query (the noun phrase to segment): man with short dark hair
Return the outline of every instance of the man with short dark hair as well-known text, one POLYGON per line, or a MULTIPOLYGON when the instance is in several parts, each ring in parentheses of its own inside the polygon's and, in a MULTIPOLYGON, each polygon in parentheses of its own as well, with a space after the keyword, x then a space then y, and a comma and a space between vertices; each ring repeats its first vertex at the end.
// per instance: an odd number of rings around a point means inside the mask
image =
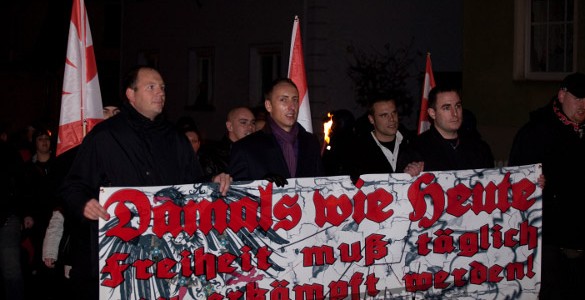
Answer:
MULTIPOLYGON (((107 212, 97 200, 100 186, 145 186, 183 184, 198 182, 203 175, 194 152, 185 136, 179 132, 161 116, 166 101, 165 84, 159 72, 151 67, 140 66, 131 70, 124 80, 125 94, 128 100, 122 105, 120 113, 98 124, 84 139, 63 186, 63 194, 69 218, 78 225, 72 237, 72 248, 73 256, 71 278, 76 289, 73 293, 80 299, 97 299, 99 293, 98 272, 98 241, 97 222, 98 218, 109 219, 107 212)), ((225 194, 232 179, 226 174, 219 174, 213 181, 220 183, 220 193, 225 194)))
POLYGON ((289 79, 278 79, 271 86, 265 96, 264 104, 269 114, 264 128, 236 142, 232 149, 229 171, 235 180, 247 180, 272 179, 279 185, 284 185, 282 178, 305 177, 314 177, 323 175, 323 169, 321 160, 319 143, 315 136, 305 130, 297 121, 299 109, 299 96, 297 86, 289 79))
POLYGON ((546 178, 546 186, 543 191, 543 242, 541 299, 576 299, 582 296, 582 285, 585 281, 585 222, 583 222, 583 212, 585 208, 585 194, 582 187, 585 181, 585 73, 573 73, 564 79, 555 97, 545 106, 531 113, 529 122, 518 131, 513 143, 509 160, 509 165, 520 165, 542 163, 544 177, 546 178))
POLYGON ((114 116, 120 112, 120 110, 118 106, 110 105, 104 105, 103 108, 104 119, 107 119, 114 116))
POLYGON ((407 148, 410 141, 410 135, 403 130, 399 130, 400 125, 396 102, 393 98, 385 96, 378 96, 373 99, 369 105, 368 110, 368 118, 374 129, 368 134, 358 138, 357 142, 354 146, 356 150, 353 159, 353 177, 357 174, 388 173, 403 172, 409 160, 408 152, 407 148))
POLYGON ((493 155, 488 144, 475 135, 462 134, 460 130, 463 120, 463 111, 461 98, 457 89, 449 87, 437 86, 429 92, 429 104, 427 112, 432 120, 432 127, 414 140, 415 161, 422 161, 425 166, 418 166, 410 164, 405 168, 405 172, 413 174, 421 173, 411 170, 422 167, 426 171, 435 171, 458 170, 494 167, 493 155))

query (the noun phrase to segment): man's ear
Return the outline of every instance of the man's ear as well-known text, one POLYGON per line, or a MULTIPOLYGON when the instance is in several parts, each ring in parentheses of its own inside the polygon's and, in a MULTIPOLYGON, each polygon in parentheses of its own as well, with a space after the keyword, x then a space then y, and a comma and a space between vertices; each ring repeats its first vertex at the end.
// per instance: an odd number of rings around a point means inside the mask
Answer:
POLYGON ((430 117, 434 120, 435 120, 436 114, 436 113, 435 109, 429 107, 428 109, 427 107, 427 112, 430 117))
POLYGON ((559 89, 557 96, 558 99, 561 104, 565 101, 564 100, 566 92, 564 89, 559 89))
POLYGON ((232 132, 233 130, 233 126, 231 121, 226 121, 226 128, 228 132, 232 132))
POLYGON ((368 114, 368 118, 370 123, 373 125, 374 125, 374 119, 372 115, 368 114))
POLYGON ((271 101, 269 99, 265 99, 265 100, 264 104, 266 109, 270 114, 272 110, 272 108, 271 101))
POLYGON ((127 98, 128 99, 130 103, 134 103, 135 99, 135 91, 131 88, 127 88, 125 93, 127 98))

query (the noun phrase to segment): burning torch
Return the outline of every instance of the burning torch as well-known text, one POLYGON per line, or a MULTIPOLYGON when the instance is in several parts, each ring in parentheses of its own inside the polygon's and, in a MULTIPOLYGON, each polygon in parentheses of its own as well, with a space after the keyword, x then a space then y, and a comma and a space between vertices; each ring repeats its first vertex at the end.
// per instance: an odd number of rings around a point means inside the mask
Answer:
POLYGON ((324 141, 321 150, 321 156, 323 156, 325 149, 330 150, 330 145, 329 147, 331 130, 333 123, 333 119, 332 121, 333 114, 329 112, 327 115, 328 121, 327 121, 323 123, 324 137, 324 141))

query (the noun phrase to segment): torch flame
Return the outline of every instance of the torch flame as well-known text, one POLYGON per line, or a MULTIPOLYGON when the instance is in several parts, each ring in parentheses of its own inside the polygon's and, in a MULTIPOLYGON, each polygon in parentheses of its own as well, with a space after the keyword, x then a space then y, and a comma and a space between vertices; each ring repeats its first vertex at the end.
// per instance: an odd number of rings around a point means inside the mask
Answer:
POLYGON ((328 121, 323 124, 324 132, 324 140, 326 144, 329 144, 330 140, 330 138, 331 128, 333 124, 333 119, 332 121, 333 114, 329 113, 327 115, 329 119, 328 121))

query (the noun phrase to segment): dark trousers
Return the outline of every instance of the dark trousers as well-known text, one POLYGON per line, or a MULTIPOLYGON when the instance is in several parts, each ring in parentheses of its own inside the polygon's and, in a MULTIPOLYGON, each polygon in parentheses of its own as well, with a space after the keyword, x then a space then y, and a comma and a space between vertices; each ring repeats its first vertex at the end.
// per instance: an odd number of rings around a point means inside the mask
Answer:
POLYGON ((3 287, 5 295, 5 299, 16 300, 24 299, 24 283, 22 271, 20 250, 21 234, 21 223, 19 218, 15 216, 9 216, 3 224, 0 224, 0 276, 2 279, 3 287))

